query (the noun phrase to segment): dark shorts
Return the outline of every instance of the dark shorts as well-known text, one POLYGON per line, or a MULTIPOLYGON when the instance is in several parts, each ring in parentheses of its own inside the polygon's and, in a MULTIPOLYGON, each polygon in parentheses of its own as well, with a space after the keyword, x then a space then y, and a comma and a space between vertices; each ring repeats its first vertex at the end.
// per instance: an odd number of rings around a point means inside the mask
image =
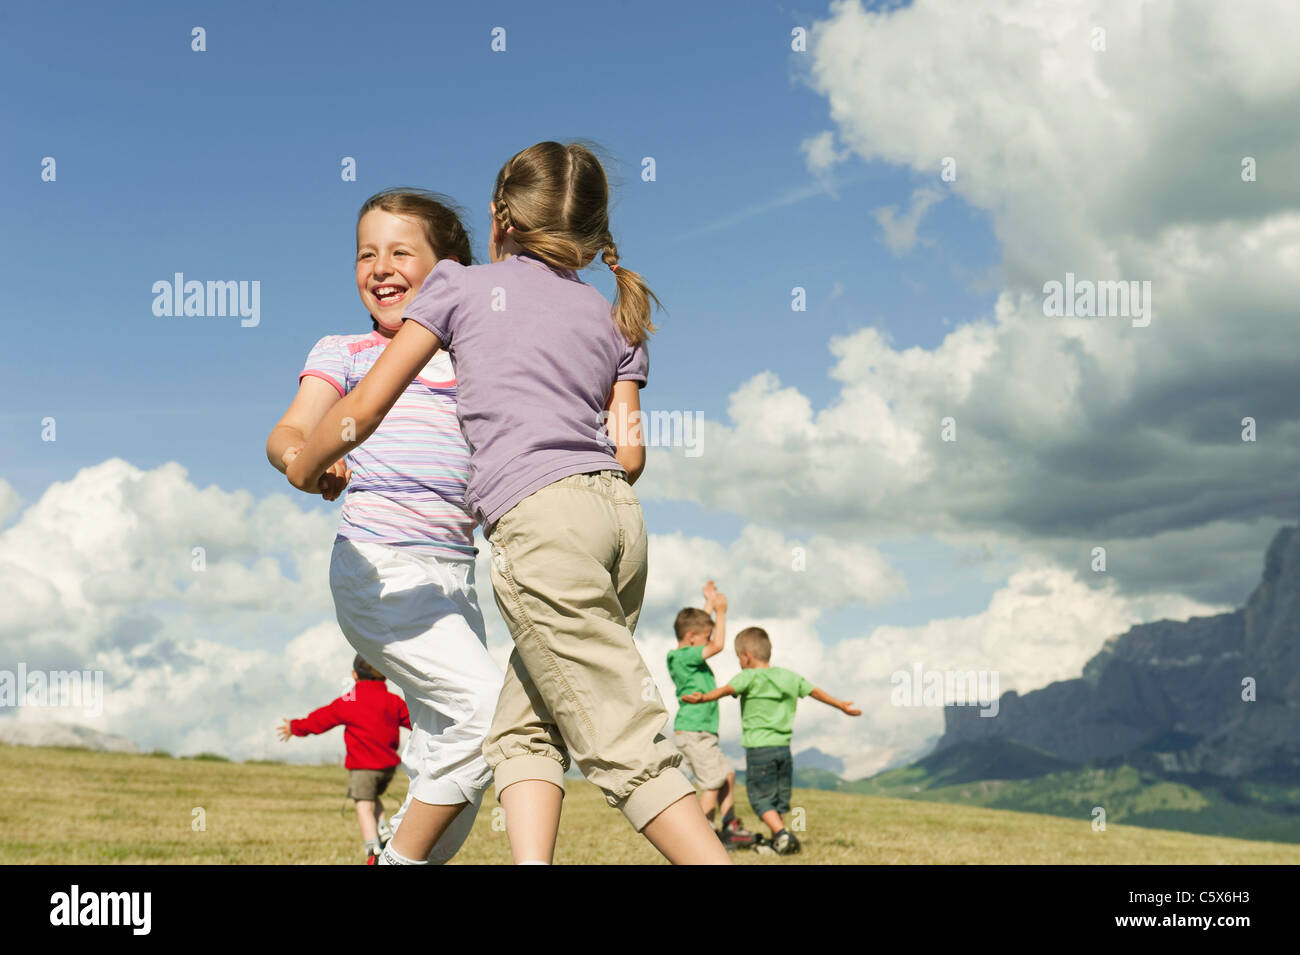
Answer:
POLYGON ((766 812, 773 810, 784 815, 789 812, 793 777, 793 762, 790 746, 768 746, 766 747, 746 748, 746 789, 753 810, 760 817, 766 812))
POLYGON ((383 770, 349 770, 349 781, 347 796, 355 800, 375 800, 386 790, 394 775, 396 767, 391 767, 383 770))

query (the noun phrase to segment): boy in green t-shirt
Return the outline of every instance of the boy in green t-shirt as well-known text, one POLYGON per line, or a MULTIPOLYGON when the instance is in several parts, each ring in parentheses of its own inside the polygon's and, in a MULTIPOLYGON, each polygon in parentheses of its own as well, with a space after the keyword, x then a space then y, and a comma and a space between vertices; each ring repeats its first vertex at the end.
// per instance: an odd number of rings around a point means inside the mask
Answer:
MULTIPOLYGON (((750 847, 757 839, 742 826, 734 814, 734 770, 720 748, 718 739, 719 715, 717 702, 701 704, 679 706, 674 723, 674 742, 701 788, 701 807, 712 824, 717 810, 721 809, 720 839, 726 847, 750 847)), ((667 654, 668 669, 679 700, 684 694, 712 691, 716 686, 713 673, 706 661, 724 648, 727 601, 710 579, 704 588, 705 609, 683 608, 674 620, 678 646, 667 654), (716 612, 716 623, 710 614, 716 612)))
POLYGON ((850 702, 839 701, 792 671, 770 665, 771 643, 768 634, 760 628, 750 627, 737 634, 735 648, 742 670, 725 685, 705 692, 693 692, 680 697, 683 703, 707 703, 732 694, 740 698, 743 732, 742 741, 746 751, 746 786, 753 809, 772 831, 772 846, 779 855, 799 852, 799 842, 785 827, 783 815, 789 811, 793 776, 793 763, 790 746, 798 699, 809 695, 852 716, 862 715, 850 702))

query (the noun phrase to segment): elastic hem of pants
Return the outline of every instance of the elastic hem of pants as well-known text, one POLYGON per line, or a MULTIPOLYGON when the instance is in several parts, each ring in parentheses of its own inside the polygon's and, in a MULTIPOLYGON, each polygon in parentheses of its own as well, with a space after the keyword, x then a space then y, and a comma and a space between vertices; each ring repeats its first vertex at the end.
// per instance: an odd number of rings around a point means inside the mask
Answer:
POLYGON ((671 805, 687 795, 694 797, 695 789, 683 773, 675 768, 670 767, 636 787, 620 808, 633 827, 639 832, 658 815, 671 805))
POLYGON ((527 754, 508 758, 497 765, 494 770, 495 791, 498 799, 505 788, 517 782, 533 780, 539 780, 551 783, 564 791, 564 770, 560 762, 548 756, 533 754, 527 754))
POLYGON ((466 789, 452 779, 442 778, 418 777, 411 782, 408 792, 413 798, 423 803, 434 805, 455 805, 468 802, 472 804, 482 793, 471 788, 466 789))

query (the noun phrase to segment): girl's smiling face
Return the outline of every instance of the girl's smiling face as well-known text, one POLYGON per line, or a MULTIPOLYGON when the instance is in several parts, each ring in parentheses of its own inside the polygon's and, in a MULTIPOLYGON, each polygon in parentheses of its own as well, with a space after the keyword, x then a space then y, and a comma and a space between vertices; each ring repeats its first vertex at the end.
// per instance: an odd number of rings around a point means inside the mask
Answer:
POLYGON ((391 337, 401 326, 403 313, 438 260, 429 243, 420 220, 400 216, 378 209, 372 209, 359 222, 357 232, 356 280, 359 294, 368 311, 378 324, 381 333, 391 337))

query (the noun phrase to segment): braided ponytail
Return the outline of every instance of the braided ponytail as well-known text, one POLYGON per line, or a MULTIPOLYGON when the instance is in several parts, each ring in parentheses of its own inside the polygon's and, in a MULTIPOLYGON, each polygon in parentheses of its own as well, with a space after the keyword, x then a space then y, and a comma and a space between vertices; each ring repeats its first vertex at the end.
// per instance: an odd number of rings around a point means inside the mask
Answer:
POLYGON ((650 303, 651 298, 662 309, 662 304, 646 284, 640 274, 620 265, 617 247, 610 235, 606 232, 602 260, 614 273, 617 285, 617 291, 611 316, 629 344, 636 345, 644 343, 657 330, 652 321, 650 303))
POLYGON ((643 344, 655 330, 649 302, 662 306, 639 274, 622 267, 608 226, 609 189, 604 170, 591 150, 580 143, 541 142, 524 150, 507 161, 498 174, 493 192, 495 222, 519 247, 557 268, 576 270, 587 267, 598 253, 615 274, 618 289, 610 317, 630 345, 643 344))

